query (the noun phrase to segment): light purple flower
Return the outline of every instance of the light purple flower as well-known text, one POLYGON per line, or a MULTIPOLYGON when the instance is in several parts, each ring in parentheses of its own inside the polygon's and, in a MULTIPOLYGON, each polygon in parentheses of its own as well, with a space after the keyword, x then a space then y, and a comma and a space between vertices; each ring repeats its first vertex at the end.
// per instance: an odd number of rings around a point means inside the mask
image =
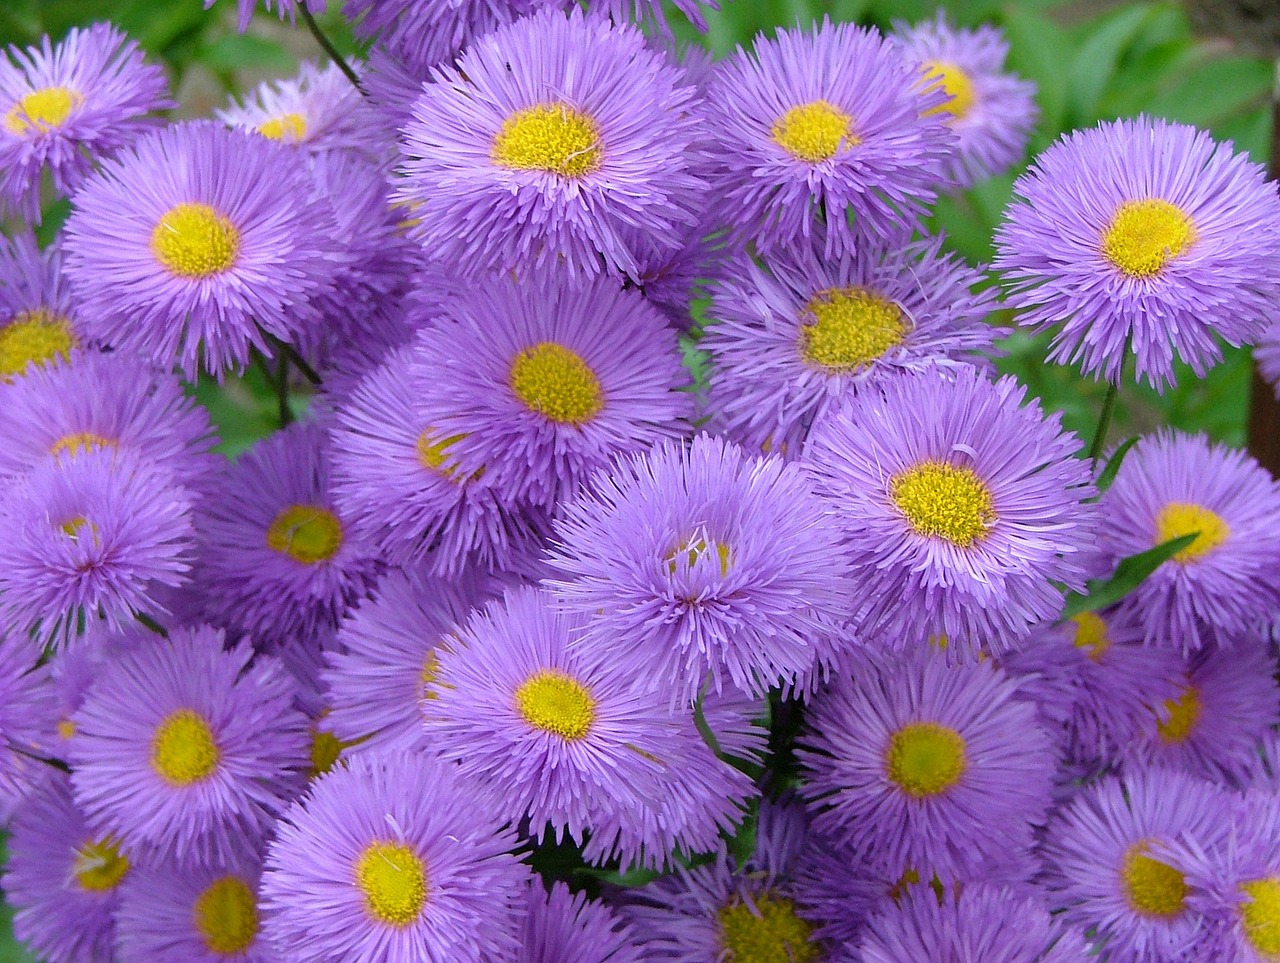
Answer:
POLYGON ((612 909, 579 893, 573 893, 564 882, 555 882, 547 889, 539 879, 529 884, 528 908, 520 938, 520 949, 511 959, 513 963, 640 963, 649 959, 642 954, 633 929, 619 918, 612 909))
POLYGON ((11 381, 31 367, 70 359, 74 350, 84 345, 86 340, 83 327, 78 319, 78 307, 63 276, 61 246, 56 242, 41 252, 31 233, 19 233, 11 238, 0 238, 0 382, 11 381))
POLYGON ((42 760, 62 755, 54 737, 56 710, 49 670, 41 661, 41 650, 21 632, 7 631, 0 635, 0 823, 6 822, 17 804, 49 774, 49 766, 42 760))

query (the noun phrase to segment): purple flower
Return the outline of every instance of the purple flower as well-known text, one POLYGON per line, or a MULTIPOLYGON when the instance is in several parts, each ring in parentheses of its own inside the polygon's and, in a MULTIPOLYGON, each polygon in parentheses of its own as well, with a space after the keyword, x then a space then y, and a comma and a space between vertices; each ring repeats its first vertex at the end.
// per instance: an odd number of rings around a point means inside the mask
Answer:
POLYGON ((701 688, 720 692, 726 683, 743 692, 759 696, 774 686, 809 689, 833 662, 842 644, 837 632, 849 615, 851 587, 834 519, 800 471, 776 457, 749 459, 737 445, 701 434, 688 446, 667 442, 640 456, 625 457, 596 475, 590 490, 561 509, 549 562, 557 577, 548 582, 562 607, 592 618, 581 645, 609 655, 677 704, 690 704, 701 688))
POLYGON ((43 781, 50 769, 40 758, 58 754, 54 736, 56 711, 48 668, 41 664, 41 650, 21 633, 10 631, 0 634, 0 823, 6 822, 18 802, 43 781))
POLYGON ((77 318, 78 309, 62 273, 61 247, 56 243, 41 252, 33 235, 20 233, 12 238, 0 238, 0 382, 10 381, 25 372, 29 365, 42 366, 59 360, 68 362, 73 351, 85 343, 83 328, 77 318))
POLYGON ((1280 308, 1280 283, 1269 268, 1280 255, 1280 201, 1262 166, 1191 127, 1140 116, 1070 133, 1052 145, 1014 185, 1015 198, 995 236, 998 253, 994 263, 1010 286, 1009 304, 1019 310, 1019 322, 1037 331, 1060 325, 1048 360, 1082 363, 1083 370, 1117 383, 1127 351, 1137 354, 1136 373, 1159 390, 1174 382, 1174 353, 1200 376, 1222 357, 1215 335, 1233 346, 1257 340, 1280 308))
MULTIPOLYGON (((241 34, 246 32, 260 0, 237 0, 238 14, 238 29, 241 34)), ((287 16, 292 23, 298 0, 262 0, 267 11, 275 9, 280 20, 284 20, 287 16)), ((314 14, 322 14, 327 9, 327 0, 305 0, 307 10, 314 14)), ((205 9, 209 9, 215 0, 204 0, 205 9)))
POLYGON ((254 348, 271 357, 269 338, 295 341, 315 319, 314 298, 326 289, 334 259, 331 214, 313 195, 309 179, 290 148, 244 131, 233 131, 207 120, 170 125, 108 161, 77 191, 66 227, 67 270, 91 335, 111 345, 150 356, 165 368, 177 365, 189 379, 201 369, 219 377, 227 367, 244 367, 254 348))
POLYGON ((718 162, 712 192, 720 219, 765 254, 813 235, 825 218, 828 255, 838 242, 852 250, 860 237, 900 236, 914 226, 945 181, 943 173, 957 142, 935 109, 945 102, 944 94, 919 84, 917 66, 873 30, 825 21, 814 33, 781 29, 772 40, 759 35, 751 52, 740 50, 723 64, 708 91, 706 119, 718 162))
POLYGON ((641 952, 633 929, 605 905, 573 892, 562 882, 556 882, 548 889, 536 879, 528 887, 528 908, 520 938, 520 950, 510 959, 515 963, 641 963, 648 959, 641 952))
POLYGON ((404 178, 394 196, 416 209, 411 232, 434 257, 467 274, 547 268, 576 280, 603 272, 639 279, 642 262, 655 252, 675 250, 698 218, 707 185, 698 174, 699 100, 679 69, 649 47, 639 30, 575 10, 567 16, 554 8, 516 20, 473 42, 452 66, 437 66, 415 105, 402 142, 404 178))
POLYGON ((1244 452, 1209 442, 1207 438, 1162 430, 1141 440, 1128 454, 1111 488, 1103 495, 1099 543, 1109 564, 1175 538, 1196 533, 1198 537, 1158 568, 1120 603, 1120 610, 1141 623, 1148 643, 1189 653, 1213 641, 1228 645, 1232 638, 1258 630, 1280 601, 1280 544, 1274 535, 1280 526, 1280 487, 1265 469, 1244 452))
POLYGON ((993 381, 972 368, 901 374, 859 394, 813 427, 804 455, 821 493, 837 504, 860 595, 867 603, 856 628, 870 641, 897 648, 943 634, 954 647, 1009 649, 1034 625, 1055 619, 1062 607, 1061 585, 1082 591, 1087 573, 1082 556, 1092 546, 1095 511, 1089 465, 1075 456, 1081 446, 1075 436, 1062 431, 1058 414, 1045 417, 1036 401, 1023 405, 1027 392, 1011 377, 993 381))
POLYGON ((108 23, 99 23, 86 28, 73 28, 55 48, 46 34, 39 47, 9 48, 9 57, 0 57, 0 210, 39 223, 41 176, 47 169, 58 194, 68 195, 79 187, 98 160, 126 145, 156 122, 145 114, 177 105, 168 96, 163 68, 144 64, 138 45, 108 23))
POLYGON ((796 458, 812 423, 859 388, 905 370, 979 362, 976 352, 989 350, 999 329, 985 322, 995 305, 993 291, 973 292, 984 276, 954 255, 941 253, 941 236, 906 244, 880 238, 824 255, 821 240, 800 240, 761 260, 739 253, 719 271, 708 314, 712 320, 698 346, 711 356, 709 408, 715 425, 750 449, 779 451, 796 458))
POLYGON ((400 755, 358 757, 314 783, 309 793, 285 814, 269 851, 262 886, 264 935, 285 959, 332 963, 474 963, 490 959, 509 959, 516 951, 528 872, 511 853, 517 841, 456 778, 455 770, 427 756, 400 755))
POLYGON ((252 666, 253 650, 247 641, 224 651, 222 633, 206 627, 179 631, 107 663, 72 719, 76 733, 70 744, 75 799, 96 832, 109 834, 130 858, 171 860, 187 867, 227 860, 249 853, 265 838, 277 815, 300 786, 307 761, 307 721, 293 706, 291 679, 277 660, 260 656, 252 666))

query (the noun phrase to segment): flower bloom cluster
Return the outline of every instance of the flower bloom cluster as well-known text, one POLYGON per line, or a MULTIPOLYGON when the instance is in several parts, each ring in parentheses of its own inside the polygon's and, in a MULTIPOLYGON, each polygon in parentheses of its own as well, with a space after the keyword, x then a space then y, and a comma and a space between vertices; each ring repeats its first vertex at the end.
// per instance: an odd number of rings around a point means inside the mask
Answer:
MULTIPOLYGON (((829 22, 763 36, 719 62, 669 52, 662 4, 645 0, 348 0, 343 10, 368 48, 349 85, 338 64, 265 85, 211 118, 169 122, 162 72, 105 24, 0 59, 0 213, 28 222, 0 249, 0 816, 10 835, 2 884, 17 936, 48 963, 795 963, 1276 961, 1280 955, 1280 690, 1271 627, 1280 615, 1280 486, 1245 453, 1163 429, 1101 464, 1013 378, 997 376, 994 278, 921 228, 935 199, 1021 162, 1036 113, 1030 85, 1005 71, 1001 35, 934 20, 893 33, 829 22), (281 427, 230 461, 189 383, 217 384, 257 368, 279 395, 281 427), (1154 569, 1119 600, 1097 594, 1154 550, 1154 569), (52 191, 71 211, 43 247, 33 238, 52 191)), ((1018 324, 1056 330, 1053 354, 1116 381, 1133 353, 1139 376, 1163 386, 1178 355, 1199 372, 1280 315, 1280 202, 1257 166, 1193 129, 1143 118, 1077 132, 1051 147, 1018 182, 995 248, 1018 324)), ((325 0, 268 0, 280 17, 323 12, 325 0)))

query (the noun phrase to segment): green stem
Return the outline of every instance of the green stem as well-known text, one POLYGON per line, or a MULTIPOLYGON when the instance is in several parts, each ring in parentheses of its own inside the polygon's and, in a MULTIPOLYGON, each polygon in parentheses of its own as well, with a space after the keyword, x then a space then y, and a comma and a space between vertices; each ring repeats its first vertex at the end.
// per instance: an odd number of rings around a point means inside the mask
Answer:
POLYGON ((308 0, 300 0, 296 6, 309 30, 317 42, 334 63, 348 79, 359 93, 364 96, 365 92, 357 75, 342 55, 322 31, 308 7, 308 0))
POLYGON ((287 427, 295 420, 289 404, 289 360, 283 353, 278 359, 276 372, 274 380, 277 395, 279 420, 281 428, 287 427))
POLYGON ((1118 398, 1119 385, 1124 379, 1132 342, 1131 334, 1125 342, 1119 371, 1115 380, 1108 385, 1089 452, 1089 459, 1096 465, 1105 445, 1106 437, 1118 398))
POLYGON ((147 614, 142 612, 135 612, 135 618, 137 622, 150 631, 164 638, 168 638, 169 634, 166 628, 160 624, 147 614))
POLYGON ((725 759, 717 738, 707 722, 703 710, 703 703, 711 681, 711 676, 708 674, 694 703, 693 712, 695 724, 704 741, 718 759, 725 759))
POLYGON ((322 383, 322 378, 298 352, 293 346, 269 335, 270 342, 276 354, 288 359, 313 386, 319 387, 322 383))

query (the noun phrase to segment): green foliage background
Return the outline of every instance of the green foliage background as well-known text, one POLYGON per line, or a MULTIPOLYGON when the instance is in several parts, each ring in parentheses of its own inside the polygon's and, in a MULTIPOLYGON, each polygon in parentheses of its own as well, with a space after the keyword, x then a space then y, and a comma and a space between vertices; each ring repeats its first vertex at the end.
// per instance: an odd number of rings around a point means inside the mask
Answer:
MULTIPOLYGON (((1179 3, 1090 0, 798 0, 729 0, 709 17, 711 28, 706 38, 681 28, 682 39, 704 43, 721 57, 759 33, 827 17, 888 28, 897 20, 913 22, 932 17, 940 5, 960 26, 989 21, 1002 27, 1012 45, 1008 68, 1036 82, 1042 117, 1029 152, 1042 150, 1064 131, 1142 112, 1204 127, 1266 164, 1270 130, 1271 63, 1236 52, 1227 41, 1195 37, 1179 3)), ((317 58, 320 52, 307 32, 260 12, 248 35, 235 33, 235 3, 221 0, 207 12, 199 0, 5 0, 0 5, 0 44, 30 45, 47 33, 56 41, 71 27, 108 19, 127 31, 153 58, 166 64, 184 116, 203 115, 261 80, 293 73, 300 58, 317 58)), ((1227 349, 1225 361, 1201 382, 1182 369, 1176 387, 1161 395, 1131 385, 1124 390, 1113 434, 1120 438, 1164 424, 1205 431, 1222 441, 1243 444, 1251 369, 1247 351, 1227 349)), ((1091 434, 1104 389, 1068 368, 1044 366, 1045 341, 1016 334, 1007 341, 1000 368, 1018 376, 1048 407, 1061 410, 1067 425, 1086 438, 1091 434)), ((221 387, 203 382, 195 390, 221 428, 224 451, 234 455, 276 426, 276 402, 259 374, 252 372, 221 387)), ((975 263, 991 258, 991 234, 1010 195, 1012 173, 940 203, 932 225, 948 233, 953 247, 975 263)), ((10 938, 8 912, 0 903, 0 963, 23 963, 32 959, 10 938)), ((359 50, 342 18, 333 10, 319 21, 341 51, 356 54, 359 50)))

